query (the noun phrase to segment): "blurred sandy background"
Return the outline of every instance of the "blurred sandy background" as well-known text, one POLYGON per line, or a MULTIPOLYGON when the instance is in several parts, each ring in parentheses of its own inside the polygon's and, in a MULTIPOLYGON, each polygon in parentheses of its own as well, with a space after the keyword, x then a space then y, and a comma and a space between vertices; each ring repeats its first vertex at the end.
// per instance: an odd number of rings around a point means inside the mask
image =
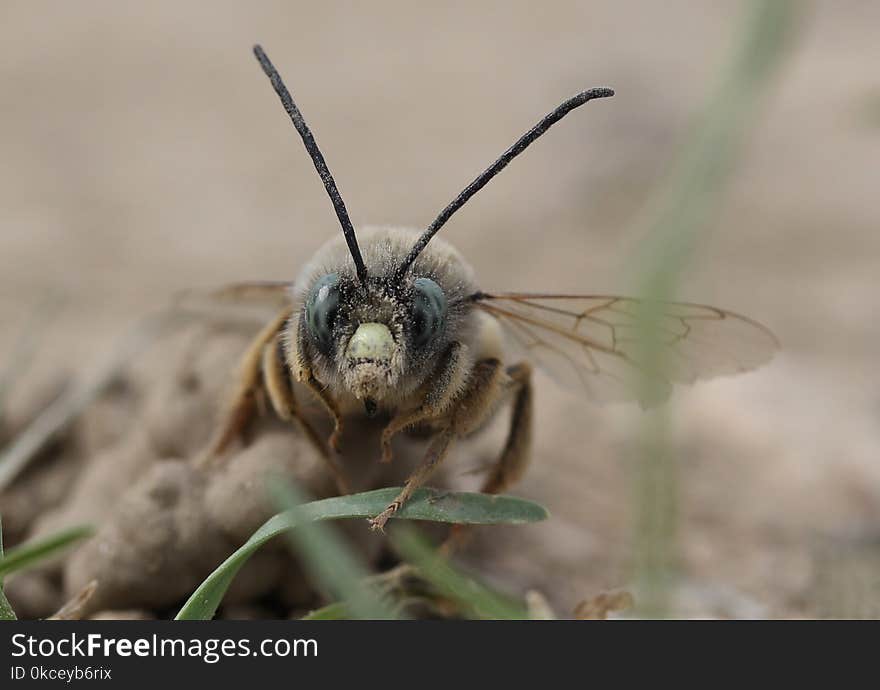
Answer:
MULTIPOLYGON (((135 317, 162 305, 181 288, 249 279, 287 279, 339 226, 301 144, 249 50, 259 40, 282 73, 318 139, 356 223, 424 225, 481 169, 560 99, 589 86, 610 85, 617 97, 589 105, 562 123, 475 198, 442 232, 472 260, 486 289, 624 292, 631 286, 630 260, 640 240, 633 223, 680 149, 693 119, 733 47, 744 4, 735 2, 199 3, 52 2, 5 0, 0 15, 0 362, 9 354, 33 310, 45 299, 62 299, 35 354, 35 377, 81 368, 135 317)), ((673 400, 682 477, 681 554, 685 584, 679 610, 688 615, 880 615, 880 402, 875 365, 880 333, 876 300, 877 258, 880 254, 880 82, 879 3, 869 0, 811 3, 797 41, 761 108, 722 208, 709 226, 681 297, 741 311, 771 326, 785 346, 781 356, 759 372, 682 391, 673 400)), ((540 379, 535 465, 515 493, 544 502, 554 515, 550 522, 511 533, 475 564, 487 577, 512 589, 539 588, 561 609, 602 588, 625 585, 629 566, 631 498, 627 459, 635 410, 588 406, 540 379)))

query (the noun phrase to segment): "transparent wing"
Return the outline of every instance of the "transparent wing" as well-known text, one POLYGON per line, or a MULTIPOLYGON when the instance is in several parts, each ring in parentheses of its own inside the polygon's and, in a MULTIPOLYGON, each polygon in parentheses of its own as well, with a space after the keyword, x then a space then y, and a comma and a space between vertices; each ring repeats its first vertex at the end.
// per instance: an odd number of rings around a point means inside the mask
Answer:
POLYGON ((254 281, 229 284, 213 289, 189 289, 178 294, 174 301, 174 306, 179 309, 210 317, 221 318, 265 319, 266 315, 276 313, 285 306, 290 304, 292 283, 284 281, 254 281))
POLYGON ((768 361, 778 348, 778 341, 768 329, 745 317, 714 307, 685 303, 651 302, 616 296, 586 296, 512 293, 504 294, 478 294, 474 298, 477 307, 497 318, 505 328, 512 344, 562 385, 578 390, 599 401, 638 400, 638 377, 652 376, 660 399, 666 399, 674 383, 691 383, 697 380, 749 371, 768 361), (662 372, 643 363, 646 349, 639 339, 661 348, 662 372))

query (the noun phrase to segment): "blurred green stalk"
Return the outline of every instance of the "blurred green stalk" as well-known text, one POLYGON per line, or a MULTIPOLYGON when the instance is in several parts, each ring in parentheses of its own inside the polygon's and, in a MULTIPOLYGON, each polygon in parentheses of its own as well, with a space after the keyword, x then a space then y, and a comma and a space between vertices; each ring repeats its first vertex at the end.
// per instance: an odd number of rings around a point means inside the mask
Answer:
MULTIPOLYGON (((758 102, 790 44, 802 5, 795 0, 755 0, 751 1, 733 59, 725 69, 665 187, 652 210, 643 249, 636 264, 638 271, 637 294, 653 302, 667 301, 675 298, 681 274, 686 268, 702 230, 709 224, 744 143, 744 136, 755 115, 758 102)), ((678 576, 677 532, 679 496, 678 464, 670 443, 668 409, 662 408, 647 414, 641 432, 633 482, 635 507, 634 542, 634 576, 638 617, 665 618, 671 613, 670 601, 678 576)), ((659 339, 658 312, 648 304, 639 313, 639 357, 644 372, 637 383, 641 400, 655 399, 658 393, 658 376, 666 370, 666 351, 659 339)))
POLYGON ((288 531, 287 535, 316 587, 327 590, 334 598, 344 601, 346 609, 352 618, 371 620, 385 620, 397 618, 394 610, 368 583, 369 570, 361 558, 333 529, 319 521, 311 521, 302 510, 308 499, 290 480, 278 478, 270 486, 280 508, 297 516, 297 529, 288 531))
MULTIPOLYGON (((3 579, 1 574, 0 577, 0 620, 16 620, 15 614, 3 591, 3 579)), ((0 558, 1 560, 4 556, 2 529, 2 516, 0 516, 0 558)))
POLYGON ((528 611, 523 603, 505 595, 496 592, 470 577, 452 565, 446 558, 411 527, 400 525, 395 528, 392 539, 394 549, 428 582, 442 595, 456 602, 467 617, 474 619, 513 620, 522 620, 530 618, 528 611))

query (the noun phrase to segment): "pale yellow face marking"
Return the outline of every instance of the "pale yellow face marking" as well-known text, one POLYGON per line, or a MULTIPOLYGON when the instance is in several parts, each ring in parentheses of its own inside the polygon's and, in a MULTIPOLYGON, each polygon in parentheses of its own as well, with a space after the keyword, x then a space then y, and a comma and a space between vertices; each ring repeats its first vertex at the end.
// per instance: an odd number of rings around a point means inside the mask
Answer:
POLYGON ((350 359, 366 359, 386 361, 391 359, 394 349, 394 341, 388 328, 384 324, 368 322, 360 324, 350 340, 346 349, 346 356, 350 359))

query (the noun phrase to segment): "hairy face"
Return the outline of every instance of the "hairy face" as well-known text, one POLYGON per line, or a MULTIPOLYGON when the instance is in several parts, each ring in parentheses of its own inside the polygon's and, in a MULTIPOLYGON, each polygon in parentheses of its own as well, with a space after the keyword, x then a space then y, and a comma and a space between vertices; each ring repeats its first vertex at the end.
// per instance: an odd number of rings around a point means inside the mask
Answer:
POLYGON ((333 389, 337 395, 346 393, 364 401, 368 413, 385 403, 391 405, 415 391, 435 370, 453 341, 468 343, 471 306, 467 297, 475 292, 470 269, 450 245, 440 242, 426 249, 401 280, 395 278, 395 271, 417 234, 405 230, 381 229, 363 233, 361 246, 370 277, 365 285, 358 280, 344 244, 337 239, 324 246, 299 278, 295 295, 300 305, 296 336, 299 348, 320 381, 333 389))

